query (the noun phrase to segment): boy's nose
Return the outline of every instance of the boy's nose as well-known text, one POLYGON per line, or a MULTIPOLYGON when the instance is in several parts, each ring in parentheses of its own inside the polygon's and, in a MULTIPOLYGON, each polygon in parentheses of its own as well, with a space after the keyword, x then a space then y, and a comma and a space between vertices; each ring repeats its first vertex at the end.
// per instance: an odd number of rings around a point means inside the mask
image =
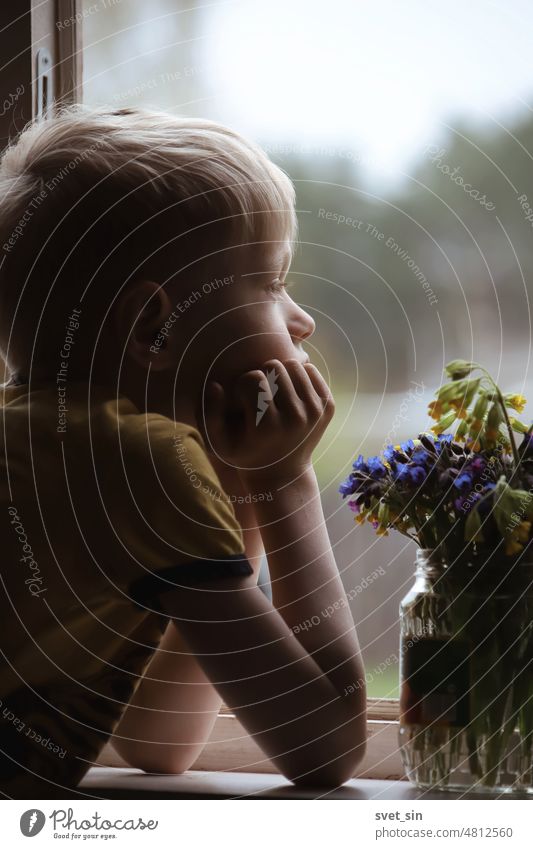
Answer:
POLYGON ((288 324, 289 331, 292 337, 295 337, 301 340, 305 340, 314 333, 316 326, 314 319, 302 308, 294 304, 289 315, 288 324))

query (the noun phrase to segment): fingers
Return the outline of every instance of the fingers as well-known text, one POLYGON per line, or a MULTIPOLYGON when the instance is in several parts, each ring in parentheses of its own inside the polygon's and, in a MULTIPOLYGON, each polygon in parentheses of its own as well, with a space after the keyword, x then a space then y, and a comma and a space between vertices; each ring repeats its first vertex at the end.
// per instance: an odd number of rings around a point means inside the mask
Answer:
MULTIPOLYGON (((334 404, 331 392, 326 382, 316 367, 309 363, 302 364, 299 360, 292 359, 279 364, 280 370, 285 370, 292 384, 293 390, 304 404, 307 411, 318 417, 327 409, 328 413, 334 410, 334 404)), ((277 363, 279 361, 271 361, 277 363)))
POLYGON ((330 388, 322 375, 315 365, 311 363, 307 363, 303 366, 316 392, 323 400, 333 402, 333 397, 330 388))
POLYGON ((269 419, 277 412, 300 418, 310 413, 314 419, 323 415, 326 410, 328 414, 334 411, 333 398, 326 382, 316 367, 308 363, 304 365, 297 360, 288 360, 283 363, 275 358, 264 363, 261 369, 257 369, 244 373, 236 380, 233 390, 234 401, 245 417, 246 427, 258 426, 263 418, 269 419))
POLYGON ((257 369, 242 374, 235 382, 233 393, 235 403, 244 415, 245 426, 249 428, 256 427, 272 404, 273 396, 278 388, 273 384, 272 375, 267 375, 261 370, 257 369))

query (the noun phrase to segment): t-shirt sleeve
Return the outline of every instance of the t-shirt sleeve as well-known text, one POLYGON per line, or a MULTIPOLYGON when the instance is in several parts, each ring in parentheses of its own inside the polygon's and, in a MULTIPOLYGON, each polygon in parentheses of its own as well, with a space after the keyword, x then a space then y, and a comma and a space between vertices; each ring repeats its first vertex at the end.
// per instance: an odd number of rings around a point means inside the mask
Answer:
POLYGON ((195 427, 154 414, 132 416, 121 434, 121 450, 128 493, 119 528, 123 544, 129 553, 128 564, 119 575, 120 583, 135 604, 161 610, 158 599, 162 594, 178 587, 231 576, 249 576, 253 571, 244 551, 243 535, 232 502, 222 488, 219 478, 207 454, 202 436, 195 427))

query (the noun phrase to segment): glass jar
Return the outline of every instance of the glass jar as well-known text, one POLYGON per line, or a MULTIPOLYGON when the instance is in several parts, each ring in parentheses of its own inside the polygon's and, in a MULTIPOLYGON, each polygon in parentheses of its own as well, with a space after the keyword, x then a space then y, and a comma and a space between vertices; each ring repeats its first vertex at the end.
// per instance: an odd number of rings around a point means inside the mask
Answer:
POLYGON ((420 788, 502 794, 533 794, 533 565, 522 558, 513 559, 494 552, 482 561, 455 562, 450 567, 435 550, 421 549, 417 551, 415 584, 400 603, 400 709, 399 738, 402 760, 409 780, 420 788))

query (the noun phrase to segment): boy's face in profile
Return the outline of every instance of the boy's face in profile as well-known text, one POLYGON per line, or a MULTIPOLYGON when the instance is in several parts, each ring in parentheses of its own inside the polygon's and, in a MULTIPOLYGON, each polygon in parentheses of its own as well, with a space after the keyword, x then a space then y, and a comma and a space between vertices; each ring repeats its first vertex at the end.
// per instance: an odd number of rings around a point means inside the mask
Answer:
POLYGON ((303 349, 302 342, 314 333, 315 323, 312 317, 292 300, 284 285, 291 257, 290 244, 277 242, 265 246, 245 245, 228 251, 224 259, 224 273, 216 270, 216 261, 213 265, 213 276, 207 279, 203 276, 200 285, 191 286, 191 291, 184 295, 182 286, 180 290, 182 301, 177 302, 175 312, 178 316, 170 331, 180 361, 177 378, 180 385, 185 383, 200 389, 205 379, 216 380, 223 385, 230 385, 236 377, 244 372, 259 368, 269 359, 308 361, 309 357, 303 349))

